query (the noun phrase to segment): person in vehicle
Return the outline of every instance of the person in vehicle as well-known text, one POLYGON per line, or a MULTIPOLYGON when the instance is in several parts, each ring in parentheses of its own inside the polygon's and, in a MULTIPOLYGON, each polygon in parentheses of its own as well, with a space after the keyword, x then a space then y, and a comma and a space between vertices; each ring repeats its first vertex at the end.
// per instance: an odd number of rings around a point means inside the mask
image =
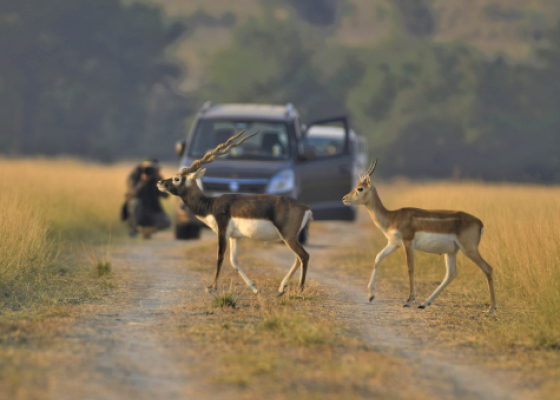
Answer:
POLYGON ((167 228, 171 225, 169 217, 165 213, 160 203, 160 197, 168 197, 168 194, 158 190, 157 185, 157 181, 161 179, 159 162, 155 159, 146 158, 143 162, 138 165, 130 174, 127 180, 127 186, 126 201, 122 208, 121 219, 127 220, 129 228, 129 237, 135 237, 140 230, 146 240, 154 233, 167 228))

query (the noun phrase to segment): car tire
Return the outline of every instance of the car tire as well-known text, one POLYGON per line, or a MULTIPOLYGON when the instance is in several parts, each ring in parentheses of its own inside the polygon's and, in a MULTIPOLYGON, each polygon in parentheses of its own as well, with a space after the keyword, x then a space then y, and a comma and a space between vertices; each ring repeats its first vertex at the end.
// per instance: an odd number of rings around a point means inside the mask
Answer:
POLYGON ((192 224, 177 224, 175 227, 175 235, 176 239, 181 240, 191 240, 200 238, 200 226, 192 224))
POLYGON ((299 232, 298 237, 298 239, 299 243, 303 245, 307 243, 309 234, 308 233, 307 227, 305 227, 299 232))

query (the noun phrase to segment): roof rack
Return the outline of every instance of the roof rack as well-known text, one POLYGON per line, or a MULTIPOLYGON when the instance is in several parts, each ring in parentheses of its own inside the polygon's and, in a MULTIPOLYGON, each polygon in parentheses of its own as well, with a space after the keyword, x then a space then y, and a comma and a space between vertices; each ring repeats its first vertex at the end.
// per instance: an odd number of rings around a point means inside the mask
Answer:
POLYGON ((200 113, 204 114, 207 111, 212 107, 212 102, 210 101, 206 101, 208 102, 205 102, 200 111, 200 113))
POLYGON ((289 117, 292 112, 293 112, 294 108, 292 103, 287 103, 285 107, 286 107, 285 116, 288 117, 289 117))

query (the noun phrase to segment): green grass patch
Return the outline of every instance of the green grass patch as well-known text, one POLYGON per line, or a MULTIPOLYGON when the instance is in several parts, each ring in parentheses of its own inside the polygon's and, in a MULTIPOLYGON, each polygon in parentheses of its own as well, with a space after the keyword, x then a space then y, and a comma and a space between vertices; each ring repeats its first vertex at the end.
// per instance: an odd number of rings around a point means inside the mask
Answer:
POLYGON ((232 292, 225 292, 221 294, 219 294, 213 298, 212 303, 212 307, 215 308, 235 308, 237 304, 238 298, 236 294, 232 292))

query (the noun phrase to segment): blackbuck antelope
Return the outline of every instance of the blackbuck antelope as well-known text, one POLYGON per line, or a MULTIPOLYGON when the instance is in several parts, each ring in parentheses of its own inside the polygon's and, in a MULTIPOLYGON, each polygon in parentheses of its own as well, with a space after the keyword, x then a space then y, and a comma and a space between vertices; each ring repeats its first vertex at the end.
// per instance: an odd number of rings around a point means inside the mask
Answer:
POLYGON ((409 277, 409 296, 405 307, 409 307, 415 298, 414 273, 414 250, 430 253, 445 254, 446 272, 445 278, 433 293, 419 308, 424 308, 430 305, 443 290, 456 276, 456 256, 459 249, 483 271, 487 278, 490 295, 490 306, 487 312, 492 313, 496 307, 492 272, 492 268, 480 255, 478 248, 483 230, 483 223, 477 218, 464 212, 458 211, 426 210, 415 208, 403 208, 396 210, 389 210, 385 208, 370 178, 376 167, 377 160, 370 168, 353 190, 342 199, 345 205, 365 205, 374 223, 388 239, 388 245, 375 257, 375 263, 369 284, 369 301, 374 299, 374 283, 377 270, 382 260, 400 247, 404 247, 407 261, 409 277))
POLYGON ((202 165, 212 162, 217 156, 224 155, 232 148, 238 146, 257 133, 245 137, 234 143, 244 132, 243 130, 215 148, 196 161, 189 168, 184 168, 172 178, 158 182, 159 189, 180 197, 197 218, 209 226, 218 236, 217 266, 213 281, 208 289, 216 289, 218 277, 220 272, 228 238, 230 243, 230 262, 253 292, 259 292, 254 284, 239 267, 237 260, 240 239, 249 238, 264 241, 283 240, 296 256, 295 262, 279 287, 279 294, 283 294, 289 280, 301 264, 302 269, 298 289, 303 292, 309 259, 309 255, 298 241, 298 234, 312 220, 312 212, 308 206, 293 199, 283 196, 263 194, 252 195, 228 194, 213 198, 205 196, 196 182, 204 175, 206 169, 201 169, 202 165))

